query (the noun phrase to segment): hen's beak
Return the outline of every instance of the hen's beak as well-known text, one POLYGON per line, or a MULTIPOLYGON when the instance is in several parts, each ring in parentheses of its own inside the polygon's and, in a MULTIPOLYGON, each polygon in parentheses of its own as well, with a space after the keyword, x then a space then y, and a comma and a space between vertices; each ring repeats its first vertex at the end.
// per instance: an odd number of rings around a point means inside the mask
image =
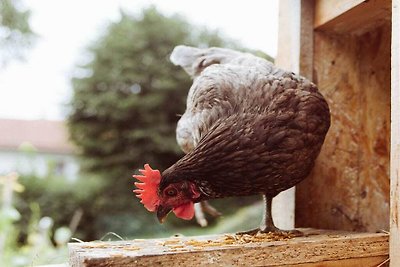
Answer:
POLYGON ((170 207, 166 207, 159 205, 157 208, 157 217, 160 223, 163 223, 165 220, 168 214, 172 209, 170 207))

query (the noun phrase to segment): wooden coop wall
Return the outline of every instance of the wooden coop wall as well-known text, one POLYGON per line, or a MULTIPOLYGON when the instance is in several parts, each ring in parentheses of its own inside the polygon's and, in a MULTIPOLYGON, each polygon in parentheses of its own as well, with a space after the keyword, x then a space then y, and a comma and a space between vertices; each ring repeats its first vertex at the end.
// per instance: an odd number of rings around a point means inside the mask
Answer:
MULTIPOLYGON (((389 230, 389 201, 390 190, 389 167, 390 143, 390 99, 391 77, 391 42, 390 1, 379 0, 389 7, 387 20, 380 17, 374 22, 368 21, 367 28, 357 27, 349 31, 337 32, 334 28, 323 25, 313 31, 313 55, 309 55, 312 59, 313 68, 312 78, 328 101, 330 106, 332 123, 316 165, 310 177, 296 187, 296 227, 303 227, 365 231, 375 231, 381 229, 389 230)), ((344 28, 343 23, 339 23, 340 27, 344 28)), ((318 10, 314 18, 318 18, 318 10)), ((369 3, 376 4, 376 0, 369 3)))

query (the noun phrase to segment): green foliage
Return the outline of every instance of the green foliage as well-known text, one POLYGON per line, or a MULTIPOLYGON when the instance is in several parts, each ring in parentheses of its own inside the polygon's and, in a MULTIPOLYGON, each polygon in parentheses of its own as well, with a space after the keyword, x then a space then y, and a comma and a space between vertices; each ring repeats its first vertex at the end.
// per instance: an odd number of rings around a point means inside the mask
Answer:
POLYGON ((54 263, 62 263, 68 261, 67 254, 67 243, 70 239, 71 232, 65 227, 55 229, 55 235, 57 239, 56 245, 51 241, 53 226, 53 220, 49 217, 40 218, 40 209, 38 203, 30 203, 32 214, 24 214, 23 217, 30 216, 28 228, 23 230, 27 230, 27 240, 22 244, 17 242, 17 238, 21 230, 18 224, 11 224, 8 232, 6 232, 9 241, 6 245, 2 260, 1 262, 6 266, 13 266, 17 267, 38 265, 54 263))
POLYGON ((13 207, 5 208, 0 206, 0 262, 5 262, 9 260, 11 252, 17 245, 16 239, 12 237, 18 234, 18 229, 14 227, 14 222, 18 221, 21 216, 19 212, 13 207))
MULTIPOLYGON (((37 186, 29 187, 31 184, 26 182, 27 176, 23 180, 28 187, 27 189, 19 182, 17 173, 11 173, 5 176, 0 176, 0 195, 2 195, 2 201, 0 201, 0 262, 5 266, 15 266, 15 267, 50 263, 63 262, 67 261, 67 249, 66 245, 71 236, 71 232, 68 227, 63 227, 55 229, 54 246, 51 239, 52 233, 53 219, 46 217, 41 218, 41 206, 36 202, 36 198, 32 198, 32 190, 37 190, 37 186), (29 207, 24 211, 24 205, 29 207), (23 243, 21 239, 25 239, 23 243)), ((29 180, 41 183, 46 187, 47 179, 43 179, 31 176, 29 180)), ((49 186, 46 191, 38 191, 43 195, 52 190, 49 186)), ((42 206, 48 202, 40 200, 42 206)), ((58 214, 54 211, 51 211, 52 214, 58 214)))
POLYGON ((24 10, 21 6, 21 2, 17 0, 0 0, 0 53, 1 51, 0 63, 5 64, 12 58, 23 58, 24 52, 32 43, 35 36, 29 24, 30 10, 24 10))
MULTIPOLYGON (((34 175, 25 175, 20 178, 20 182, 26 189, 15 197, 15 206, 22 216, 16 224, 20 230, 19 235, 19 239, 20 243, 26 243, 29 232, 33 231, 32 227, 38 219, 37 216, 47 216, 53 219, 56 228, 69 225, 74 214, 79 209, 86 211, 83 218, 91 216, 90 212, 92 207, 93 198, 95 198, 97 193, 101 188, 101 184, 92 178, 82 179, 75 182, 68 181, 63 177, 45 176, 47 177, 38 177, 34 175)), ((83 236, 78 231, 75 236, 83 236)))
POLYGON ((4 208, 4 207, 0 209, 0 233, 7 232, 11 229, 11 225, 16 221, 18 221, 21 217, 20 213, 14 207, 4 208))

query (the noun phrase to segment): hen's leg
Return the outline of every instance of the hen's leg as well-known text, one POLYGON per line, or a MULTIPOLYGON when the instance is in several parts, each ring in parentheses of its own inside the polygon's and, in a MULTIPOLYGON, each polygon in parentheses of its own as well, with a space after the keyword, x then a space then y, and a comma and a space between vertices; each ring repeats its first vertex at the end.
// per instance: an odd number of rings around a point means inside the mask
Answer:
POLYGON ((260 227, 261 228, 258 228, 243 232, 239 232, 238 234, 249 234, 251 235, 256 234, 259 232, 263 233, 267 233, 272 232, 270 233, 285 234, 291 234, 297 236, 301 236, 304 234, 303 233, 297 230, 282 230, 276 227, 274 224, 272 216, 272 197, 267 196, 263 195, 265 206, 263 217, 260 227))
POLYGON ((219 212, 206 201, 202 201, 202 202, 194 204, 195 214, 196 220, 200 226, 204 227, 208 225, 208 223, 205 217, 205 213, 207 213, 214 217, 217 217, 221 215, 221 213, 219 212))

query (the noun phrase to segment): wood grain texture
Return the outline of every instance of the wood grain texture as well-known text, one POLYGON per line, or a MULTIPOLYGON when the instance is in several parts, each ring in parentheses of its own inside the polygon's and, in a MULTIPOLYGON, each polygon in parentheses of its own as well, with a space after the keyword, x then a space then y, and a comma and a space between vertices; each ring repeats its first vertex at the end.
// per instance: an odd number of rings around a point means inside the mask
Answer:
POLYGON ((303 76, 312 81, 313 79, 313 61, 314 41, 313 43, 314 37, 314 30, 313 25, 315 9, 315 4, 314 0, 301 0, 301 4, 300 35, 300 47, 299 70, 299 74, 303 76))
POLYGON ((360 36, 350 35, 343 35, 321 32, 315 32, 314 55, 314 80, 317 84, 321 92, 327 99, 330 106, 332 123, 317 163, 310 177, 305 180, 296 187, 296 226, 335 229, 366 231, 375 231, 379 229, 389 229, 389 182, 390 98, 390 24, 386 23, 360 36))
POLYGON ((390 169, 391 189, 391 198, 390 231, 391 236, 390 241, 390 249, 391 267, 400 266, 400 187, 400 0, 393 0, 392 19, 392 63, 391 103, 391 117, 392 121, 391 126, 391 165, 390 169))
POLYGON ((388 234, 356 233, 303 229, 309 236, 295 238, 283 241, 272 241, 241 244, 195 247, 186 244, 189 242, 197 242, 214 241, 224 236, 182 237, 178 238, 108 242, 93 242, 69 244, 70 258, 70 265, 75 267, 82 266, 241 266, 363 266, 375 266, 386 259, 388 254, 388 234), (349 265, 357 261, 358 265, 349 265))
POLYGON ((366 1, 364 0, 338 0, 334 1, 328 0, 315 0, 315 18, 314 23, 315 27, 321 26, 343 14, 351 9, 366 1))
POLYGON ((377 256, 375 257, 358 258, 352 259, 348 259, 329 261, 325 261, 314 263, 309 263, 292 265, 290 266, 297 267, 384 267, 389 266, 388 260, 388 256, 377 256))
POLYGON ((359 35, 371 30, 377 26, 390 21, 391 17, 391 0, 341 0, 337 1, 325 0, 316 0, 314 28, 318 30, 329 31, 342 34, 346 33, 350 33, 359 35))

